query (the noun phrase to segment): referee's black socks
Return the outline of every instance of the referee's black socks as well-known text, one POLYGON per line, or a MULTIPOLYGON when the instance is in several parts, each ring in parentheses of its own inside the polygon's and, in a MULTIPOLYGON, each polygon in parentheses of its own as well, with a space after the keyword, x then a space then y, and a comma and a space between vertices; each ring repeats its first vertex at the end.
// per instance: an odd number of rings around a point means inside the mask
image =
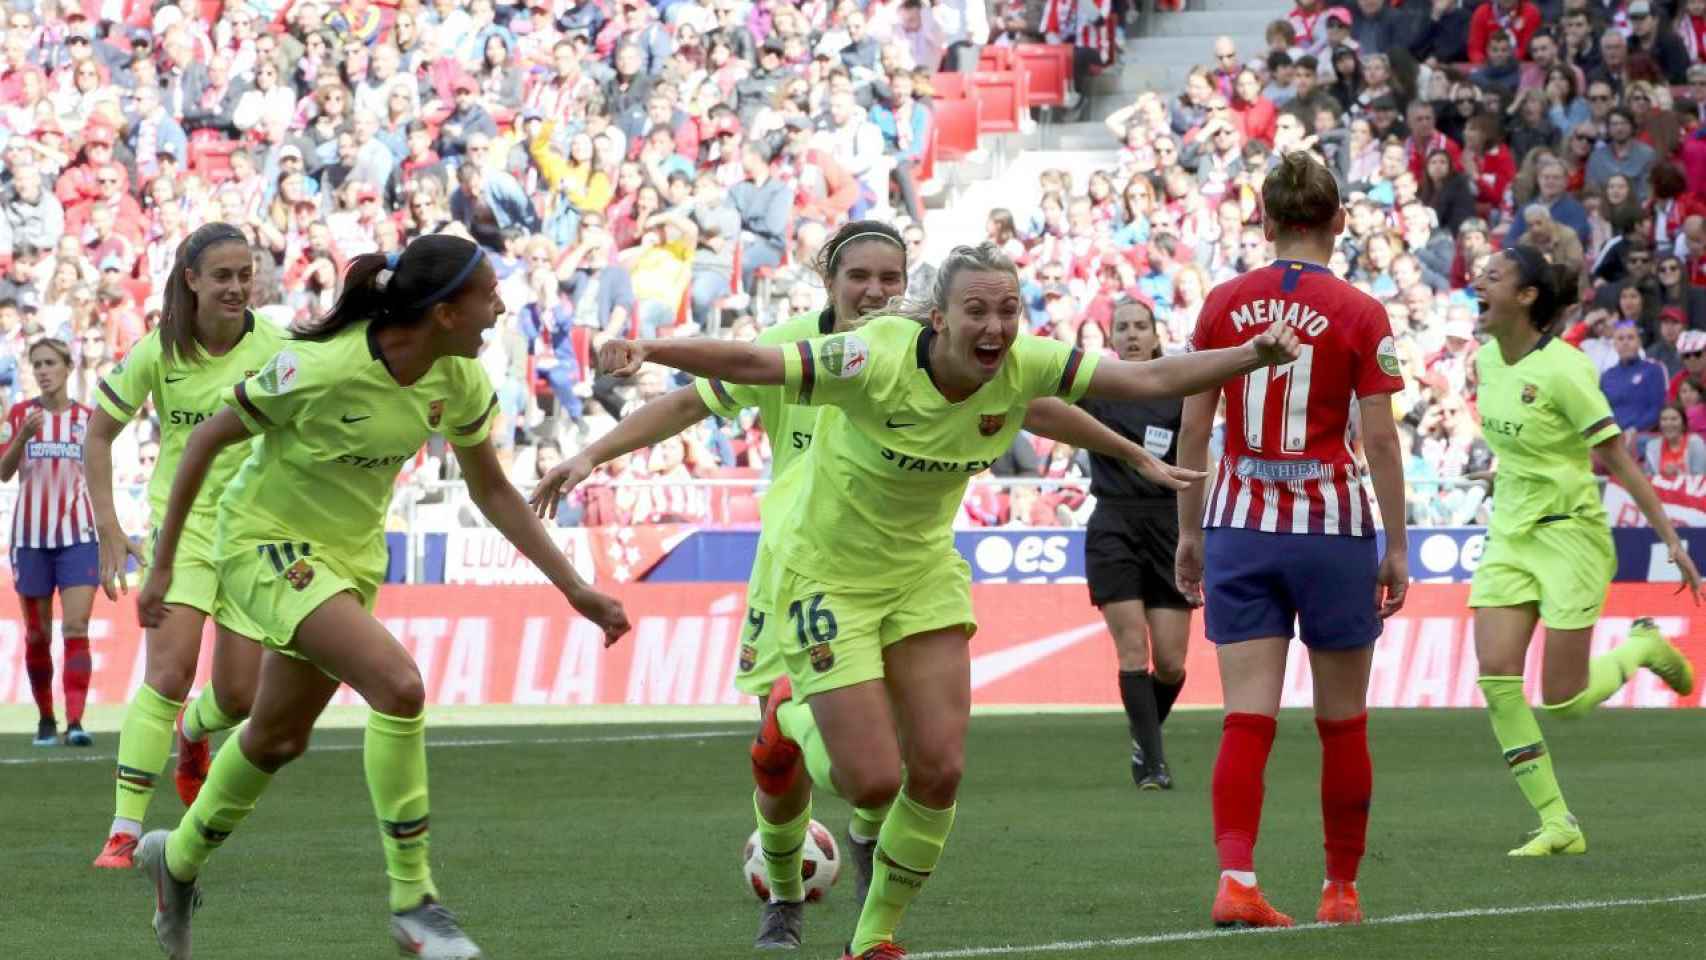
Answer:
POLYGON ((1157 679, 1153 681, 1154 694, 1156 702, 1158 721, 1164 724, 1169 715, 1174 704, 1179 696, 1185 681, 1185 674, 1181 673, 1175 682, 1165 682, 1157 679))
POLYGON ((1121 670, 1119 674, 1119 687, 1132 738, 1143 753, 1145 765, 1151 768, 1163 759, 1157 691, 1157 685, 1148 670, 1130 671, 1121 670))

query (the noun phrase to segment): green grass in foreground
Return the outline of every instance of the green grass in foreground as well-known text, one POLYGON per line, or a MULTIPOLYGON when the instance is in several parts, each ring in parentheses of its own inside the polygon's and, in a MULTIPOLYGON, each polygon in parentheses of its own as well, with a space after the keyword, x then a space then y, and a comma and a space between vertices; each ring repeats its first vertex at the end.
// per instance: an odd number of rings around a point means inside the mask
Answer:
MULTIPOLYGON (((745 724, 719 725, 442 727, 432 738, 434 865, 445 898, 492 958, 749 958, 758 905, 741 883, 738 853, 751 827, 745 724)), ((941 866, 902 930, 915 953, 1204 932, 1216 874, 1207 799, 1219 714, 1190 711, 1169 721, 1169 752, 1179 789, 1138 796, 1125 773, 1123 721, 1114 715, 981 716, 974 721, 956 831, 941 866)), ((1706 843, 1699 711, 1602 711, 1589 721, 1548 730, 1565 791, 1588 832, 1591 853, 1581 858, 1514 862, 1504 857, 1533 819, 1504 769, 1480 711, 1403 711, 1375 715, 1376 800, 1361 887, 1370 917, 1706 894, 1698 863, 1706 843)), ((325 730, 310 755, 285 771, 251 818, 204 871, 206 905, 197 918, 197 958, 374 958, 390 956, 381 856, 361 771, 358 730, 325 730)), ((31 748, 22 733, 0 739, 0 834, 9 871, 4 957, 25 960, 155 957, 149 922, 152 895, 138 879, 90 869, 112 813, 111 734, 89 754, 31 748)), ((1683 902, 1420 920, 1370 926, 995 953, 1031 957, 1570 957, 1697 957, 1706 946, 1706 898, 1683 902)), ((1302 921, 1312 919, 1321 877, 1317 742, 1306 714, 1286 714, 1271 764, 1258 866, 1269 898, 1302 921)), ((808 909, 805 958, 836 958, 855 920, 847 877, 825 904, 808 909)), ((170 826, 182 811, 166 775, 148 826, 170 826)), ((815 815, 840 836, 847 812, 840 801, 822 800, 815 815)))

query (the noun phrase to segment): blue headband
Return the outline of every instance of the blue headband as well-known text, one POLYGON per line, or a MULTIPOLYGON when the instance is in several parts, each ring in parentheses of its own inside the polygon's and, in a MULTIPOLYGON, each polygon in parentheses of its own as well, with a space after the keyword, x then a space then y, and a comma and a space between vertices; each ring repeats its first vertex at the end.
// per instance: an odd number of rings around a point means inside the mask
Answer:
POLYGON ((484 248, 476 244, 473 254, 463 268, 452 277, 450 281, 430 295, 410 304, 411 309, 425 308, 439 301, 461 287, 485 256, 484 248))
POLYGON ((394 251, 386 254, 386 269, 395 272, 399 266, 402 254, 401 251, 394 251))

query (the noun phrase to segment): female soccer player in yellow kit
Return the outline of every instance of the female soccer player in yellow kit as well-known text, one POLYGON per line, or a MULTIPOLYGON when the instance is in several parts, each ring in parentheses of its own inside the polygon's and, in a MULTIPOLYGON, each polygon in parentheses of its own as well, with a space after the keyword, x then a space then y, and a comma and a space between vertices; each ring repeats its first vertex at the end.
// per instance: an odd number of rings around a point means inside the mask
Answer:
MULTIPOLYGON (((783 386, 748 386, 701 379, 636 410, 585 450, 551 470, 531 497, 541 515, 552 513, 563 488, 581 483, 601 464, 682 431, 713 413, 730 419, 747 407, 756 406, 773 445, 772 484, 761 506, 764 524, 748 585, 747 635, 743 638, 735 686, 765 704, 775 684, 787 684, 781 641, 787 626, 770 592, 779 519, 799 508, 790 476, 811 444, 820 419, 841 414, 787 401, 783 386)), ((831 300, 822 312, 801 315, 767 329, 756 341, 759 345, 779 345, 855 329, 861 320, 904 293, 909 272, 905 245, 898 230, 880 221, 851 221, 827 239, 816 263, 831 300)), ((755 948, 799 947, 803 934, 802 850, 811 818, 812 782, 795 763, 773 775, 756 765, 754 803, 770 894, 762 909, 755 948)), ((1040 398, 1026 407, 1025 425, 1030 431, 1130 464, 1151 483, 1174 490, 1203 475, 1170 467, 1140 447, 1055 398, 1040 398)), ((877 838, 889 806, 856 808, 846 830, 850 856, 857 870, 855 896, 862 903, 870 881, 877 838)))
MULTIPOLYGON (((99 385, 84 450, 90 493, 99 532, 101 584, 110 599, 118 599, 128 559, 147 560, 120 525, 113 498, 111 447, 124 427, 152 398, 160 430, 160 452, 150 482, 151 525, 158 530, 181 455, 194 427, 216 413, 232 386, 264 365, 280 348, 283 333, 248 310, 254 265, 247 237, 233 225, 215 222, 197 229, 180 244, 168 282, 159 326, 141 339, 99 385)), ((237 725, 250 712, 262 648, 249 640, 253 626, 221 596, 213 555, 217 500, 248 453, 231 447, 210 466, 210 480, 189 514, 162 625, 145 631, 146 673, 126 712, 118 746, 115 815, 108 839, 93 866, 110 869, 130 869, 156 780, 171 753, 175 727, 178 751, 175 779, 181 800, 191 805, 206 777, 210 759, 208 735, 237 725), (205 622, 211 616, 216 626, 212 680, 192 704, 184 705, 195 674, 205 622)))
POLYGON ((583 583, 505 476, 488 436, 497 398, 475 356, 502 309, 495 272, 481 248, 467 239, 441 234, 417 238, 403 253, 361 255, 351 262, 339 300, 329 315, 297 333, 256 376, 238 383, 225 399, 226 407, 192 432, 171 490, 148 578, 137 601, 144 626, 160 625, 187 516, 219 451, 260 437, 219 502, 215 551, 220 584, 267 645, 250 720, 218 753, 201 793, 174 832, 148 832, 139 844, 136 861, 156 888, 155 931, 160 945, 175 959, 191 955, 190 919, 199 900, 196 876, 212 853, 246 817, 279 769, 305 751, 313 725, 342 680, 371 707, 364 740, 364 767, 380 828, 390 886, 391 934, 406 954, 440 960, 471 960, 481 953, 439 901, 428 863, 428 803, 423 680, 410 655, 372 614, 387 563, 385 520, 397 472, 437 432, 454 448, 474 503, 495 526, 546 574, 573 607, 602 628, 612 643, 629 628, 620 603, 583 583))
POLYGON ((803 760, 815 783, 830 783, 853 804, 871 809, 894 802, 876 841, 876 871, 847 955, 868 960, 887 960, 905 955, 894 941, 897 923, 936 865, 953 821, 970 710, 969 639, 975 627, 968 566, 953 547, 952 523, 969 480, 1008 448, 1032 399, 1053 396, 1071 403, 1086 395, 1130 399, 1200 392, 1238 374, 1295 357, 1297 339, 1287 330, 1271 331, 1243 347, 1132 364, 1084 354, 1060 342, 1018 334, 1023 311, 1017 271, 997 247, 956 247, 942 264, 930 301, 868 320, 859 330, 775 347, 707 340, 612 341, 601 350, 602 366, 616 374, 631 373, 648 360, 727 382, 783 386, 790 402, 838 407, 840 416, 822 416, 805 460, 794 472, 799 506, 781 521, 773 597, 784 618, 782 641, 793 697, 771 696, 756 764, 772 770, 803 760))
POLYGON ((1619 689, 1641 666, 1650 669, 1681 695, 1692 691, 1695 673, 1686 658, 1660 634, 1652 619, 1636 620, 1624 644, 1590 659, 1590 641, 1616 567, 1607 517, 1591 466, 1596 455, 1614 478, 1628 490, 1667 549, 1698 604, 1701 579, 1648 481, 1630 455, 1588 356, 1552 335, 1559 314, 1577 299, 1578 278, 1572 269, 1548 263, 1538 251, 1519 245, 1493 257, 1473 287, 1481 303, 1483 328, 1493 339, 1476 353, 1478 406, 1484 435, 1497 458, 1493 511, 1486 550, 1473 578, 1468 606, 1475 608, 1475 634, 1481 686, 1499 745, 1520 789, 1542 819, 1539 830, 1511 856, 1543 856, 1586 852, 1585 836, 1564 802, 1545 743, 1523 691, 1522 671, 1537 623, 1546 626, 1541 688, 1545 711, 1560 718, 1582 717, 1619 689))

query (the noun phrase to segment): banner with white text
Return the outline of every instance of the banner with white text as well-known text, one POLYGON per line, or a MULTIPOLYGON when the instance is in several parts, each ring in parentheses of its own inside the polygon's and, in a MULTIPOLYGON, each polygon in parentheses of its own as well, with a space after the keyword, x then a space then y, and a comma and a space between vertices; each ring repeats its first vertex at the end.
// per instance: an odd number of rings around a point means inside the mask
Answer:
MULTIPOLYGON (((377 616, 416 658, 433 704, 568 705, 702 705, 752 702, 731 687, 744 620, 743 586, 730 584, 624 584, 610 588, 625 601, 635 631, 607 650, 597 629, 574 613, 552 588, 533 586, 387 586, 381 589, 377 616)), ((981 584, 972 587, 981 626, 972 644, 973 700, 978 705, 1078 705, 1118 707, 1117 669, 1110 637, 1081 585, 981 584)), ((1471 615, 1465 606, 1466 584, 1416 584, 1402 613, 1389 620, 1375 657, 1369 704, 1376 707, 1480 707, 1471 615)), ((1695 662, 1706 667, 1706 646, 1692 626, 1699 612, 1669 584, 1615 585, 1593 641, 1595 653, 1620 641, 1636 616, 1653 616, 1695 662)), ((95 703, 123 703, 141 682, 145 660, 132 604, 99 601, 91 625, 95 703)), ((15 608, 0 618, 0 703, 31 703, 23 663, 23 624, 15 608)), ((1203 706, 1220 703, 1215 657, 1196 617, 1181 704, 1203 706)), ((1680 700, 1644 670, 1609 701, 1610 706, 1655 707, 1699 706, 1700 692, 1680 700)), ((1285 685, 1285 705, 1307 706, 1312 693, 1307 658, 1294 646, 1285 685)), ((1531 697, 1538 697, 1538 642, 1527 669, 1531 697)), ((344 688, 335 703, 360 703, 344 688)), ((197 684, 208 677, 207 644, 197 684)))

